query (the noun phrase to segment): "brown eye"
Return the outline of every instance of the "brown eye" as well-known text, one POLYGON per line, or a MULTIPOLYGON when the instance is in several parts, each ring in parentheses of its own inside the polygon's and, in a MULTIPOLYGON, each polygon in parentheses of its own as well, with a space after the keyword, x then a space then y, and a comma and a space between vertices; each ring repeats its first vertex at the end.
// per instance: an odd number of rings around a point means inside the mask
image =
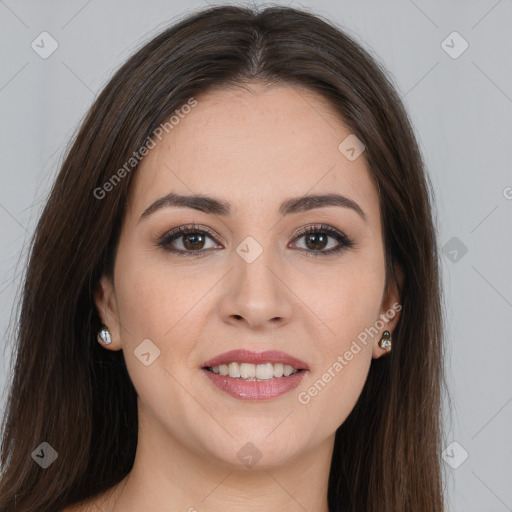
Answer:
POLYGON ((313 233, 305 235, 306 244, 309 250, 320 250, 324 249, 327 245, 329 236, 322 233, 313 233))
POLYGON ((183 241, 182 242, 186 249, 191 250, 197 250, 202 249, 205 242, 205 238, 203 234, 197 233, 193 234, 188 234, 182 235, 183 241))
POLYGON ((305 228, 298 233, 294 240, 304 239, 306 247, 304 249, 307 253, 315 256, 319 255, 330 255, 338 252, 346 248, 353 247, 354 244, 347 236, 330 226, 324 225, 305 228), (330 244, 329 239, 333 239, 338 243, 333 246, 325 250, 330 244))
MULTIPOLYGON (((187 255, 194 256, 201 255, 212 249, 217 249, 223 247, 214 245, 209 247, 205 247, 209 239, 216 244, 217 241, 213 231, 208 228, 191 225, 189 226, 181 226, 172 230, 164 235, 159 241, 157 245, 167 251, 180 255, 187 255)), ((308 227, 300 231, 294 239, 296 241, 303 238, 306 246, 301 249, 309 255, 330 255, 338 252, 346 248, 353 247, 354 243, 345 235, 336 229, 325 225, 320 226, 308 227)))
POLYGON ((217 246, 209 247, 204 247, 209 239, 216 242, 213 232, 208 228, 200 228, 194 224, 190 226, 181 226, 172 230, 163 236, 159 241, 157 245, 167 251, 181 255, 195 255, 202 254, 213 248, 218 248, 217 246))

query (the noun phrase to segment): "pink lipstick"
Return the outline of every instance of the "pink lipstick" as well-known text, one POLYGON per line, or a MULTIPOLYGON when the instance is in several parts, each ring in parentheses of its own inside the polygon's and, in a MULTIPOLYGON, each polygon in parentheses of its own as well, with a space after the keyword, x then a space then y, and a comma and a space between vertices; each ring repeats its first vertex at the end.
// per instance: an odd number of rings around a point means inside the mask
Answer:
POLYGON ((308 365, 300 359, 280 351, 268 351, 257 353, 246 350, 232 350, 204 362, 202 366, 202 371, 216 387, 238 399, 247 400, 269 400, 277 397, 297 387, 309 369, 308 365))

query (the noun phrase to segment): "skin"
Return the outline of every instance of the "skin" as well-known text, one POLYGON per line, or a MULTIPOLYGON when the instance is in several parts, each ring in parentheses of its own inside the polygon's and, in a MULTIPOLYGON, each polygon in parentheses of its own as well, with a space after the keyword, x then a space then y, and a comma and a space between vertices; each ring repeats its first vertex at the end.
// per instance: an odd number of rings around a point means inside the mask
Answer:
MULTIPOLYGON (((298 394, 309 389, 348 350, 355 339, 400 300, 395 285, 385 289, 385 265, 378 193, 363 154, 351 162, 337 148, 351 132, 325 99, 310 90, 285 85, 264 86, 254 82, 244 88, 216 89, 196 98, 199 104, 145 156, 134 176, 116 258, 113 281, 103 275, 96 297, 98 312, 112 334, 112 343, 105 350, 122 350, 138 396, 139 436, 134 469, 121 483, 89 502, 105 511, 234 511, 327 512, 327 486, 335 432, 352 410, 362 390, 372 360, 387 353, 377 345, 385 328, 392 332, 399 316, 386 320, 382 328, 308 404, 298 402, 298 394), (271 400, 251 402, 236 399, 213 386, 200 369, 206 360, 236 347, 255 351, 282 350, 305 361, 310 368, 298 388, 271 400), (157 245, 160 236, 176 227, 193 223, 212 229, 218 239, 205 238, 203 255, 178 256, 157 245), (182 194, 205 194, 230 202, 236 213, 230 218, 184 207, 164 207, 139 220, 148 206, 171 191, 182 194), (306 253, 308 236, 295 237, 299 228, 324 223, 345 234, 355 244, 337 253, 315 257, 306 253), (351 208, 332 206, 281 216, 277 208, 290 197, 337 192, 358 203, 367 220, 351 208), (146 367, 133 353, 143 339, 149 339, 160 349, 160 356, 146 367), (254 262, 248 263, 235 252, 238 245, 250 235, 264 250, 254 262), (248 441, 261 452, 261 459, 249 469, 236 455, 248 441)), ((176 249, 187 250, 183 236, 171 243, 176 249)), ((337 240, 331 237, 319 252, 338 246, 337 240)))

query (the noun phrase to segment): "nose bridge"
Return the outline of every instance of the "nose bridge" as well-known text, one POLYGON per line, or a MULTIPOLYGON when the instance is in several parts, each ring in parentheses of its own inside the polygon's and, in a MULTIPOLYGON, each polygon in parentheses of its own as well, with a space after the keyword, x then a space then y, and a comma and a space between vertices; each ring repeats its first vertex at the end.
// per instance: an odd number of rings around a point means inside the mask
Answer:
POLYGON ((225 313, 245 318, 251 324, 263 323, 276 318, 286 318, 290 315, 291 309, 287 288, 282 282, 283 271, 279 268, 282 262, 278 254, 268 244, 264 246, 254 238, 249 236, 240 243, 233 254, 234 265, 227 299, 228 309, 225 313))

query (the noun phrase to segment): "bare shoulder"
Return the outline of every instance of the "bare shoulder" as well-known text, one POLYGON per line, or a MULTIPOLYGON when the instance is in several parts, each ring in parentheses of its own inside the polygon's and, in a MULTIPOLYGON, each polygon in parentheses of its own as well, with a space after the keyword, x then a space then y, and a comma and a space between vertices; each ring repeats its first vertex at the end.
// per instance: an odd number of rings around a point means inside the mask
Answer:
POLYGON ((59 511, 60 512, 111 512, 117 499, 117 495, 120 489, 120 485, 118 484, 92 497, 90 497, 78 503, 73 504, 59 511))
POLYGON ((114 508, 120 493, 124 488, 127 478, 127 476, 117 484, 100 493, 85 499, 81 502, 70 505, 63 509, 57 512, 111 512, 114 508))
POLYGON ((92 511, 92 506, 87 507, 87 506, 79 504, 75 504, 69 506, 64 509, 63 509, 58 512, 87 512, 92 511))
POLYGON ((107 502, 102 499, 90 499, 77 503, 73 504, 61 510, 58 512, 107 512, 111 510, 108 506, 107 502))
POLYGON ((99 510, 98 509, 94 502, 90 500, 86 501, 88 502, 82 502, 75 504, 71 505, 60 511, 58 512, 96 512, 99 510))

